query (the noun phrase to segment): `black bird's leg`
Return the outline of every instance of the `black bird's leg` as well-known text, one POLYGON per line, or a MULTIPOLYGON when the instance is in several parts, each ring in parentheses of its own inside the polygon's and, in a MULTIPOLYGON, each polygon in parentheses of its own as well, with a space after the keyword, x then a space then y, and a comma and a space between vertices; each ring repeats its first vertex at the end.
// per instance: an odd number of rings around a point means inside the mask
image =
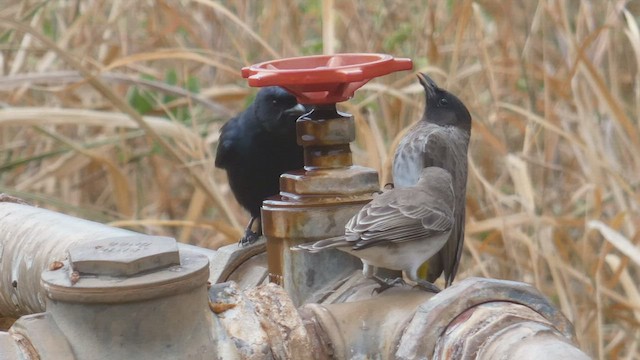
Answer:
POLYGON ((260 217, 251 217, 250 221, 245 230, 244 236, 240 239, 239 244, 240 247, 245 247, 250 245, 254 243, 259 239, 262 234, 261 228, 261 224, 259 224, 259 228, 257 232, 254 232, 252 229, 254 222, 260 217))
POLYGON ((373 292, 379 294, 386 290, 395 286, 401 285, 405 285, 406 284, 402 277, 400 277, 393 279, 384 279, 373 275, 372 279, 381 286, 373 290, 373 292))
POLYGON ((415 286, 413 287, 415 288, 417 287, 422 289, 428 292, 438 293, 442 290, 439 288, 434 284, 425 280, 419 280, 415 286))

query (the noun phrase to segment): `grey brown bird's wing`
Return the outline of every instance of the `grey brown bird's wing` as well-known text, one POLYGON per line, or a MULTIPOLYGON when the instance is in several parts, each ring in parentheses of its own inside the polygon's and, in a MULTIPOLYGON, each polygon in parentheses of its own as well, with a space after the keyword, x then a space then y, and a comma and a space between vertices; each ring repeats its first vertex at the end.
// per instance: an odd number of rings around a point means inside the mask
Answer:
POLYGON ((411 189, 400 189, 383 194, 367 205, 346 225, 345 239, 353 244, 355 250, 386 243, 395 243, 426 239, 441 233, 450 231, 453 225, 453 214, 449 204, 438 199, 429 198, 427 194, 411 189))
POLYGON ((466 144, 463 138, 458 139, 459 135, 457 129, 453 127, 445 127, 421 121, 411 128, 396 150, 393 162, 393 174, 394 186, 402 188, 415 185, 420 177, 422 169, 432 166, 440 167, 448 171, 455 180, 458 175, 456 165, 460 156, 466 160, 466 144), (461 143, 465 143, 464 146, 457 146, 461 143))
POLYGON ((444 272, 447 285, 451 283, 456 274, 460 257, 462 252, 464 237, 465 202, 467 171, 467 151, 469 138, 468 134, 454 127, 445 127, 423 121, 420 121, 411 128, 396 150, 393 165, 393 177, 395 188, 402 188, 414 185, 418 180, 421 169, 432 166, 440 167, 448 171, 453 177, 455 200, 454 214, 455 223, 448 240, 442 250, 428 261, 428 269, 427 280, 433 282, 444 272))
POLYGON ((468 136, 454 128, 450 128, 448 132, 433 132, 429 137, 424 149, 423 166, 436 166, 444 168, 452 174, 454 180, 455 204, 455 224, 452 230, 448 241, 440 251, 428 261, 428 271, 427 280, 433 282, 444 272, 446 285, 449 287, 456 275, 463 247, 464 237, 466 185, 467 173, 467 156, 468 136))
POLYGON ((327 249, 332 248, 344 246, 349 246, 349 242, 345 240, 345 236, 339 236, 337 237, 329 238, 314 242, 310 243, 303 244, 293 247, 292 246, 292 250, 305 250, 314 253, 327 249))

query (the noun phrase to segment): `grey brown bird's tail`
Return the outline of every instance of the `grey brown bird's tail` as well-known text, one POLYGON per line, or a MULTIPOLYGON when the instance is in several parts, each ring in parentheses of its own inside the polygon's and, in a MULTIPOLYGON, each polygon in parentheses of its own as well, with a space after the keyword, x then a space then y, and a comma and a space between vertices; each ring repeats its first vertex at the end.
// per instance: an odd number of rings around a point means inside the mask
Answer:
POLYGON ((300 250, 307 251, 313 253, 315 253, 326 249, 339 247, 350 246, 349 242, 345 238, 345 236, 339 236, 337 237, 329 238, 317 241, 317 242, 303 244, 296 246, 292 247, 291 250, 299 251, 300 250))

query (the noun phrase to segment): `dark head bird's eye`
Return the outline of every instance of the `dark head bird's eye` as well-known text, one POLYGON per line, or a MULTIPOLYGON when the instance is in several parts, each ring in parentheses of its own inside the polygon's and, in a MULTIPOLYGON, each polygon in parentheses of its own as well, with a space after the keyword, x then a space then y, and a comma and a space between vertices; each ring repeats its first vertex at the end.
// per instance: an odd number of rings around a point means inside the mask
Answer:
POLYGON ((446 98, 441 98, 439 101, 439 105, 441 106, 445 106, 448 105, 448 102, 446 98))
POLYGON ((275 99, 273 99, 272 102, 273 104, 277 104, 278 101, 275 99))

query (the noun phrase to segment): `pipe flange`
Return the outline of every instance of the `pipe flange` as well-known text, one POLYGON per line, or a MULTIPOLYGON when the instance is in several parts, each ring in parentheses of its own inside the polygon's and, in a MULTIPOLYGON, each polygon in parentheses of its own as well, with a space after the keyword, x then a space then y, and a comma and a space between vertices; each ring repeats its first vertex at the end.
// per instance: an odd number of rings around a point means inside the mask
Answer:
POLYGON ((429 357, 433 354, 437 341, 454 319, 472 307, 489 302, 509 302, 519 304, 527 307, 539 314, 548 321, 565 337, 575 343, 575 332, 572 324, 547 298, 531 285, 519 282, 503 280, 480 278, 468 278, 459 282, 436 295, 418 307, 415 314, 407 326, 405 331, 398 341, 396 355, 396 359, 417 359, 429 357))

